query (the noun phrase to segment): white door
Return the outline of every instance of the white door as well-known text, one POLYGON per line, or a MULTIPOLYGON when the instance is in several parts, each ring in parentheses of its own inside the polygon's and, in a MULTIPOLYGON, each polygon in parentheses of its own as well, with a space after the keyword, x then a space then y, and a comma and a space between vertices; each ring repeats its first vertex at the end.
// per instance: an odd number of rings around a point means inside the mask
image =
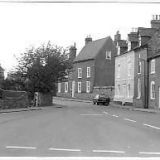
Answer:
POLYGON ((72 97, 74 97, 75 91, 75 81, 72 81, 72 97))
POLYGON ((159 88, 159 109, 160 107, 160 86, 159 88))

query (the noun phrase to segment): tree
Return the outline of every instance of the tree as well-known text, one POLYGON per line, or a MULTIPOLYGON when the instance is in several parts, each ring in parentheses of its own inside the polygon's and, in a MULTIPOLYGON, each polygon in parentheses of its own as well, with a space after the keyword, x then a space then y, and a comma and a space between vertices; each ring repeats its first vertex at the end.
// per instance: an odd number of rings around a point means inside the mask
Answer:
POLYGON ((27 49, 26 52, 21 54, 20 58, 18 58, 18 66, 17 66, 15 74, 16 74, 23 80, 24 84, 26 83, 25 88, 28 92, 35 93, 33 92, 50 93, 55 92, 55 83, 56 83, 58 79, 62 79, 66 74, 66 69, 68 69, 72 67, 67 57, 68 57, 66 50, 61 47, 56 47, 58 46, 52 45, 49 41, 47 45, 41 45, 40 47, 36 48, 32 47, 31 49, 27 49))

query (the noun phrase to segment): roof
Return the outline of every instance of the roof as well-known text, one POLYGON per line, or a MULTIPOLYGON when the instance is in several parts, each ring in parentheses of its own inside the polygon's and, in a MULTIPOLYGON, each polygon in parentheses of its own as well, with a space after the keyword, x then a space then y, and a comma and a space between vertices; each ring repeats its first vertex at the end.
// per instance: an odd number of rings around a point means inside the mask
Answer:
POLYGON ((151 37, 157 30, 158 29, 152 28, 148 28, 140 27, 139 26, 138 31, 141 36, 150 36, 151 37))
POLYGON ((105 38, 99 39, 88 43, 88 44, 84 46, 78 55, 75 59, 74 62, 82 61, 87 60, 95 59, 95 58, 101 49, 110 38, 111 37, 107 37, 105 38))

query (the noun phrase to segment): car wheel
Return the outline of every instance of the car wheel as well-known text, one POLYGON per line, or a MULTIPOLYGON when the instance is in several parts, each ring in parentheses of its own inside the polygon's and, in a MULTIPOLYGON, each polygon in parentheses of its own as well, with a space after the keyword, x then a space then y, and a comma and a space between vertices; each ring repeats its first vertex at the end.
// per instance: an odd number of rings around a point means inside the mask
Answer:
POLYGON ((97 105, 99 105, 99 102, 97 102, 97 105))

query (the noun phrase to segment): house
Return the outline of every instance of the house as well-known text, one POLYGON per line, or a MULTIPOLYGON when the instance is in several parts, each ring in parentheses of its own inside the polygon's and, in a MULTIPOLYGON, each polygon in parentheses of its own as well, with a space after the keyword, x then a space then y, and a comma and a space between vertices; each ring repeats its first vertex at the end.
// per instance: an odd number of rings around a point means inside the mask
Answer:
MULTIPOLYGON (((57 96, 64 97, 72 97, 72 86, 73 76, 74 68, 70 69, 65 71, 67 72, 66 76, 62 79, 58 81, 60 82, 57 83, 57 96)), ((69 48, 69 54, 68 52, 69 57, 68 57, 71 64, 73 67, 73 62, 76 56, 76 50, 77 52, 76 44, 75 44, 69 48)))
POLYGON ((127 48, 126 46, 124 50, 125 43, 118 43, 117 41, 117 50, 118 50, 116 59, 115 60, 115 92, 114 101, 121 102, 122 104, 129 103, 137 107, 146 107, 147 100, 146 95, 148 82, 147 81, 147 68, 146 70, 147 65, 146 65, 148 54, 148 48, 146 48, 146 46, 158 29, 157 25, 160 25, 158 24, 156 19, 156 26, 153 20, 151 22, 151 28, 149 28, 139 27, 138 29, 134 29, 132 32, 128 34, 128 38, 126 42, 127 44, 127 48))
POLYGON ((137 42, 137 38, 135 32, 131 32, 128 36, 128 41, 122 40, 117 41, 117 55, 115 59, 115 90, 114 101, 119 102, 120 102, 123 104, 127 102, 128 103, 133 103, 134 89, 134 66, 135 56, 133 50, 132 52, 133 45, 134 47, 137 42))
MULTIPOLYGON (((137 58, 136 57, 137 60, 135 64, 135 81, 134 106, 138 107, 147 108, 159 108, 159 94, 160 96, 159 89, 159 80, 160 76, 159 65, 159 58, 158 58, 160 54, 159 50, 160 48, 160 16, 156 15, 154 15, 152 20, 151 21, 151 25, 152 31, 150 28, 149 32, 144 31, 149 36, 145 38, 149 40, 140 42, 139 47, 135 48, 134 51, 137 58)), ((143 31, 140 32, 144 35, 143 31)), ((141 37, 140 40, 142 39, 141 37)))
MULTIPOLYGON (((110 36, 108 37, 100 39, 94 41, 93 42, 91 37, 87 37, 86 39, 85 37, 85 44, 84 46, 76 58, 74 59, 73 64, 73 68, 68 77, 68 78, 58 83, 58 91, 57 96, 70 97, 74 98, 87 99, 92 99, 95 94, 102 92, 112 96, 114 91, 114 77, 116 48, 114 43, 110 36)), ((75 52, 73 52, 74 54, 75 56, 75 52)))
POLYGON ((109 37, 104 38, 93 41, 91 37, 87 37, 86 39, 85 37, 85 45, 77 56, 74 61, 74 71, 75 69, 74 76, 74 80, 72 83, 73 88, 72 90, 73 92, 72 97, 74 97, 84 99, 90 99, 92 98, 94 94, 102 92, 112 96, 113 92, 114 84, 114 72, 116 49, 115 45, 113 40, 109 37))

